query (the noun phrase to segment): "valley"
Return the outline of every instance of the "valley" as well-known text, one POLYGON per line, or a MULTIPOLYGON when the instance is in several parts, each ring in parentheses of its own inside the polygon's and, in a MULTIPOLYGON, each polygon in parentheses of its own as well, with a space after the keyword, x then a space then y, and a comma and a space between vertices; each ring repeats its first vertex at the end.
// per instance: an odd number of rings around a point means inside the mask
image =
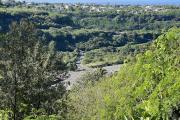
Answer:
MULTIPOLYGON (((157 0, 156 5, 149 4, 144 5, 124 4, 120 5, 104 4, 66 3, 41 3, 11 0, 0 0, 0 120, 179 120, 180 118, 180 34, 180 5, 158 4, 163 1, 157 0)), ((137 4, 141 2, 133 0, 137 4)))

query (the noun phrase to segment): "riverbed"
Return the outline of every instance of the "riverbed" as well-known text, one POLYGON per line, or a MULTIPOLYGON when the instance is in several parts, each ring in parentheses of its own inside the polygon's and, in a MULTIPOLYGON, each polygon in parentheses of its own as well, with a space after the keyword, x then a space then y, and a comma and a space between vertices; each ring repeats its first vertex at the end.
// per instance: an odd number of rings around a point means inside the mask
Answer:
MULTIPOLYGON (((81 77, 88 72, 92 72, 96 70, 96 68, 91 68, 86 66, 82 64, 82 61, 84 57, 84 53, 82 52, 81 52, 76 63, 77 67, 77 70, 75 71, 69 71, 69 77, 65 80, 64 81, 65 85, 67 90, 70 90, 73 86, 74 85, 80 80, 81 80, 81 77)), ((119 65, 114 65, 102 67, 102 68, 106 70, 107 74, 107 75, 111 75, 120 70, 120 67, 121 69, 122 64, 117 64, 119 65)))

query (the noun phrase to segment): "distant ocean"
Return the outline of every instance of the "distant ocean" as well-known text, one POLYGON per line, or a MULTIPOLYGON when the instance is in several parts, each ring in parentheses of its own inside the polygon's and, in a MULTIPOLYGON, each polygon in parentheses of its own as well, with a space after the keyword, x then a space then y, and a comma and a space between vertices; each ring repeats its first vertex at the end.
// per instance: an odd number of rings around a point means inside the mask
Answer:
POLYGON ((103 4, 118 5, 122 5, 120 4, 126 5, 130 4, 133 5, 180 5, 180 0, 25 0, 28 2, 42 2, 57 3, 88 3, 103 4))

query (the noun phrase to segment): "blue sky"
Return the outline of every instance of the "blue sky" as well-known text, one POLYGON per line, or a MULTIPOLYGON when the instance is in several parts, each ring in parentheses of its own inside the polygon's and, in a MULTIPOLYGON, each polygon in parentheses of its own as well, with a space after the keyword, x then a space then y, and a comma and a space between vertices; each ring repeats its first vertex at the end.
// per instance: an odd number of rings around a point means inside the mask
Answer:
POLYGON ((108 4, 106 3, 115 4, 171 4, 180 5, 180 0, 26 0, 26 1, 41 2, 46 2, 55 3, 53 2, 59 3, 57 2, 64 3, 101 3, 108 4))

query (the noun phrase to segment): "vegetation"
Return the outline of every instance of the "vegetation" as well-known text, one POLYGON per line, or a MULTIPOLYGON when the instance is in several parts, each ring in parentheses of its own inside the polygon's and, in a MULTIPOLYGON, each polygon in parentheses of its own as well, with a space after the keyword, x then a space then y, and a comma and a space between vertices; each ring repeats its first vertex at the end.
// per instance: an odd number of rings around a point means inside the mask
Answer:
MULTIPOLYGON (((110 55, 107 55, 107 59, 99 60, 101 58, 92 59, 88 57, 92 52, 96 57, 99 53, 99 51, 103 52, 102 55, 107 53, 103 50, 108 47, 112 48, 116 50, 120 47, 131 45, 140 45, 139 47, 144 46, 139 44, 148 43, 155 39, 160 35, 167 31, 170 28, 174 26, 179 27, 180 25, 179 19, 180 15, 180 8, 173 6, 151 6, 150 8, 147 6, 99 6, 77 5, 79 6, 71 5, 67 6, 62 4, 34 4, 30 5, 18 4, 19 5, 6 6, 0 7, 0 16, 2 16, 0 19, 0 32, 8 32, 8 28, 10 24, 14 21, 20 21, 23 17, 34 23, 40 31, 39 35, 44 37, 50 41, 52 40, 56 42, 56 48, 58 51, 71 52, 77 49, 87 51, 87 56, 84 60, 84 64, 88 64, 90 66, 113 64, 122 63, 126 60, 127 56, 122 55, 117 52, 115 52, 113 59, 109 61, 110 55), (86 7, 86 9, 83 8, 86 7)), ((70 67, 74 66, 75 61, 72 61, 70 67)), ((108 50, 106 50, 110 54, 108 50)))
POLYGON ((69 70, 73 71, 77 69, 76 63, 78 55, 77 51, 72 51, 74 52, 58 52, 58 56, 60 57, 59 60, 60 58, 62 62, 63 60, 64 65, 64 69, 68 71, 69 70))
MULTIPOLYGON (((151 41, 161 34, 166 31, 171 27, 180 25, 179 20, 179 13, 180 7, 156 6, 152 9, 156 10, 161 9, 159 12, 155 11, 149 12, 146 7, 139 7, 129 6, 121 8, 122 7, 111 7, 112 10, 109 10, 107 5, 107 11, 99 12, 95 11, 91 12, 84 10, 78 10, 79 8, 75 6, 74 10, 70 9, 70 6, 68 11, 58 11, 58 5, 45 5, 38 5, 24 6, 26 5, 5 7, 0 9, 0 14, 2 17, 0 19, 1 32, 7 32, 8 28, 12 21, 19 21, 23 18, 26 18, 36 24, 38 28, 42 30, 42 34, 44 34, 48 40, 52 40, 56 41, 56 48, 59 50, 67 51, 72 51, 78 47, 83 50, 88 50, 96 49, 100 47, 106 47, 111 46, 116 47, 122 46, 130 42, 141 43, 145 43, 151 41), (143 9, 145 12, 141 12, 143 9)), ((96 10, 97 9, 102 6, 95 6, 96 10)))
POLYGON ((168 120, 179 119, 180 115, 180 54, 180 6, 113 6, 107 5, 61 4, 37 3, 28 4, 20 2, 14 2, 2 5, 0 0, 0 120, 98 120, 168 120), (66 87, 71 84, 71 81, 64 81, 72 72, 75 74, 79 72, 83 72, 90 70, 80 78, 78 84, 68 91, 66 87), (115 64, 124 64, 120 71, 110 76, 102 67, 115 64), (95 67, 96 69, 88 67, 95 67))
POLYGON ((139 53, 142 53, 146 51, 147 50, 150 43, 147 43, 143 44, 136 45, 132 44, 128 44, 122 47, 113 47, 103 48, 92 50, 88 52, 86 52, 85 57, 83 60, 83 64, 85 64, 90 67, 99 67, 111 65, 116 64, 122 64, 127 62, 134 57, 139 53))
POLYGON ((34 28, 33 24, 26 21, 27 20, 23 20, 19 23, 14 23, 10 26, 10 30, 4 37, 1 41, 1 57, 0 68, 2 77, 0 81, 0 109, 4 111, 2 111, 2 116, 4 113, 4 117, 7 118, 7 114, 9 119, 18 120, 23 119, 27 117, 30 119, 36 119, 37 116, 47 116, 55 114, 58 114, 62 116, 63 109, 60 109, 65 105, 62 99, 65 93, 65 89, 58 79, 55 77, 63 72, 58 66, 61 65, 60 61, 56 61, 55 57, 54 46, 54 42, 51 42, 47 45, 44 44, 42 39, 37 36, 38 31, 34 28))
POLYGON ((95 84, 89 84, 81 90, 81 88, 77 91, 73 91, 70 95, 71 100, 71 104, 74 109, 70 109, 70 113, 73 118, 69 118, 74 120, 81 119, 94 119, 113 120, 126 119, 130 120, 133 119, 137 120, 142 119, 147 120, 145 119, 161 120, 178 119, 179 115, 178 111, 180 110, 179 106, 180 92, 179 94, 180 84, 180 72, 179 68, 180 62, 180 56, 179 58, 180 49, 179 45, 180 41, 180 29, 171 29, 168 33, 161 36, 155 41, 148 51, 142 54, 136 55, 136 61, 125 65, 118 74, 113 76, 109 78, 105 78, 101 80, 95 84))

